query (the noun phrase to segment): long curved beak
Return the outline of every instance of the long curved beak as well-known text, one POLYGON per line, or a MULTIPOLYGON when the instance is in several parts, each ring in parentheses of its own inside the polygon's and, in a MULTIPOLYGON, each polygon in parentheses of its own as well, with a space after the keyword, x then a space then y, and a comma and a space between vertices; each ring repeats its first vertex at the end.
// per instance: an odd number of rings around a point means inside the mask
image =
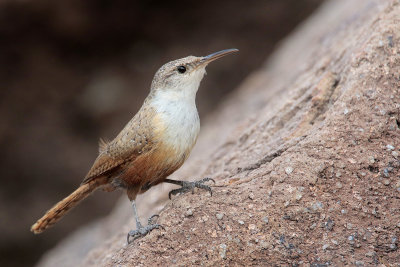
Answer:
POLYGON ((227 49, 216 52, 206 56, 201 59, 201 65, 206 64, 208 64, 213 61, 220 58, 230 54, 238 52, 240 50, 233 48, 235 49, 227 49))

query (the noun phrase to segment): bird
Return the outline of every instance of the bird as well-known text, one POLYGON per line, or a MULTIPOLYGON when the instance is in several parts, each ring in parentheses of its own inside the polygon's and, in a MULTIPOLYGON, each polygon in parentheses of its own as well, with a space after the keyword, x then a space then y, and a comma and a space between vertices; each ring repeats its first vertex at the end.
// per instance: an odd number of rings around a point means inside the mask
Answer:
POLYGON ((206 178, 193 182, 168 179, 169 175, 179 169, 188 157, 197 140, 200 129, 200 121, 196 105, 196 94, 203 78, 206 73, 206 66, 214 60, 239 51, 238 49, 226 49, 201 57, 189 56, 166 63, 156 72, 151 84, 150 93, 145 99, 143 105, 136 114, 113 140, 107 142, 100 138, 99 147, 99 153, 92 166, 81 184, 75 191, 55 205, 31 227, 31 231, 36 234, 41 233, 56 223, 70 210, 76 206, 93 192, 100 188, 107 192, 119 189, 125 190, 132 206, 136 224, 136 230, 129 231, 127 238, 128 243, 162 226, 151 221, 157 214, 150 217, 146 226, 141 225, 135 202, 137 195, 145 192, 151 187, 164 182, 182 186, 169 192, 169 196, 184 193, 195 188, 200 188, 208 191, 212 194, 211 188, 204 183, 210 181, 215 182, 212 178, 206 178))

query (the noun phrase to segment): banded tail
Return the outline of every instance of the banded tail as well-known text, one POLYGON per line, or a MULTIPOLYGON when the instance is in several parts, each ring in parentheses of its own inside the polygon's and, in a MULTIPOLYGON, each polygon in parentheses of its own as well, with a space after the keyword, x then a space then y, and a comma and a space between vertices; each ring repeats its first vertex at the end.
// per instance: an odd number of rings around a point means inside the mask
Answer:
POLYGON ((106 180, 99 177, 93 180, 86 183, 81 184, 75 191, 52 207, 50 210, 31 227, 31 231, 36 234, 42 233, 45 230, 53 225, 61 219, 69 210, 73 208, 81 201, 87 197, 93 192, 101 186, 106 184, 106 180))

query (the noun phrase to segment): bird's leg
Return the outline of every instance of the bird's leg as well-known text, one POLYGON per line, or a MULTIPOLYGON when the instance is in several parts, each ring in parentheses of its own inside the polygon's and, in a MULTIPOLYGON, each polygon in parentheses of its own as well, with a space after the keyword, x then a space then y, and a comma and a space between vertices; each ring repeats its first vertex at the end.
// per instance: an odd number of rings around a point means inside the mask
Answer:
POLYGON ((158 217, 158 215, 154 215, 149 218, 148 221, 148 225, 146 226, 142 226, 137 211, 135 200, 131 200, 133 211, 135 217, 136 223, 136 230, 130 230, 127 236, 127 240, 128 244, 140 237, 143 237, 154 229, 163 228, 161 225, 152 223, 152 219, 155 217, 158 217), (132 237, 132 241, 131 239, 130 237, 132 237))
POLYGON ((208 191, 212 197, 212 192, 211 187, 204 184, 204 183, 208 181, 212 181, 215 185, 215 181, 211 178, 205 178, 198 181, 190 182, 186 181, 182 181, 167 179, 164 180, 164 182, 179 185, 181 186, 181 188, 175 189, 169 192, 169 199, 171 199, 171 195, 175 195, 179 193, 183 193, 187 192, 191 190, 193 194, 194 192, 194 188, 200 188, 208 191))

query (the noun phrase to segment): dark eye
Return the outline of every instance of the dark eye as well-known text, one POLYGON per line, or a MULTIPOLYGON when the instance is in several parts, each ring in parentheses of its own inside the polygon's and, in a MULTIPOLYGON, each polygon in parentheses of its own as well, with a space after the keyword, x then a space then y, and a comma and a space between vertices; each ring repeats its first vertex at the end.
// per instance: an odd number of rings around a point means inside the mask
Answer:
POLYGON ((185 73, 186 71, 186 67, 184 66, 178 66, 177 69, 178 72, 181 73, 185 73))

